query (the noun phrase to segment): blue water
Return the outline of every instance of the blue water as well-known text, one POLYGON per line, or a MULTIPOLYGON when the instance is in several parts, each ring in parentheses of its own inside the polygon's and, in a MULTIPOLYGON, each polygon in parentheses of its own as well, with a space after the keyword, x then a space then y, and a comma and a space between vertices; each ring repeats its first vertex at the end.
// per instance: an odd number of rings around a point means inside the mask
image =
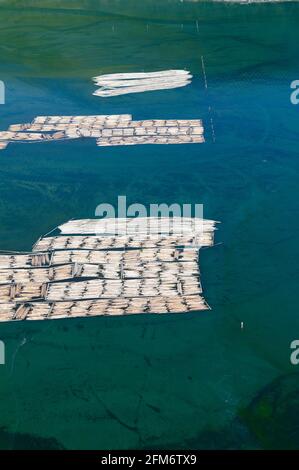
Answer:
MULTIPOLYGON (((12 144, 0 153, 0 249, 29 250, 37 238, 68 219, 93 216, 96 206, 103 202, 116 204, 118 195, 126 195, 129 203, 203 203, 205 217, 221 221, 216 237, 216 247, 201 251, 200 262, 205 297, 213 310, 178 316, 104 318, 1 324, 0 335, 6 346, 6 366, 0 366, 0 448, 64 447, 69 448, 258 448, 287 446, 282 441, 283 427, 274 431, 270 444, 261 431, 266 416, 259 414, 251 427, 247 415, 254 416, 251 405, 275 379, 298 372, 290 362, 290 342, 299 336, 298 297, 298 147, 297 142, 299 107, 290 104, 290 82, 299 78, 298 35, 299 5, 287 4, 243 6, 146 0, 142 7, 132 0, 125 7, 116 2, 90 1, 78 6, 78 2, 45 2, 44 8, 24 8, 24 2, 2 2, 0 9, 0 78, 6 84, 6 104, 0 107, 1 131, 13 123, 29 122, 37 115, 58 115, 131 113, 134 119, 159 118, 203 118, 207 143, 200 145, 148 146, 100 148, 90 139, 55 143, 12 144), (94 87, 90 77, 104 73, 159 70, 184 67, 194 74, 192 84, 184 88, 103 99, 92 96, 94 87), (208 88, 203 77, 202 56, 205 66, 208 88)), ((290 446, 298 447, 298 431, 293 429, 290 446)), ((287 406, 278 417, 283 420, 287 414, 287 406)))

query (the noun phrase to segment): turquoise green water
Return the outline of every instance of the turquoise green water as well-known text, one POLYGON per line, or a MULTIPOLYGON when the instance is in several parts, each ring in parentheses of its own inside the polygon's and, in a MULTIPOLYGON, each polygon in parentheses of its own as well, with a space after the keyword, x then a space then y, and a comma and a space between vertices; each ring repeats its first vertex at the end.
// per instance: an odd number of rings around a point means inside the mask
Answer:
POLYGON ((6 105, 0 106, 1 130, 14 123, 31 121, 36 115, 132 113, 134 118, 203 118, 205 123, 207 142, 203 145, 99 148, 90 140, 24 145, 13 144, 0 154, 0 249, 29 250, 37 237, 70 218, 91 217, 100 202, 116 203, 117 195, 127 195, 128 203, 204 203, 204 216, 222 221, 215 240, 221 244, 202 252, 200 261, 205 295, 212 311, 181 316, 82 319, 0 325, 0 338, 6 343, 6 366, 0 366, 0 448, 66 448, 70 449, 163 448, 265 448, 298 447, 299 437, 295 416, 299 418, 297 368, 289 363, 290 342, 299 337, 298 294, 298 147, 297 143, 299 107, 290 104, 290 82, 299 78, 298 33, 299 5, 287 4, 243 6, 147 0, 143 2, 97 1, 50 1, 45 2, 23 1, 0 2, 0 78, 6 84, 6 105), (93 96, 92 76, 103 73, 156 70, 187 67, 195 76, 191 86, 181 89, 124 96, 104 100, 93 96), (204 86, 201 55, 205 62, 208 90, 204 86), (209 120, 212 115, 216 139, 213 143, 209 120))

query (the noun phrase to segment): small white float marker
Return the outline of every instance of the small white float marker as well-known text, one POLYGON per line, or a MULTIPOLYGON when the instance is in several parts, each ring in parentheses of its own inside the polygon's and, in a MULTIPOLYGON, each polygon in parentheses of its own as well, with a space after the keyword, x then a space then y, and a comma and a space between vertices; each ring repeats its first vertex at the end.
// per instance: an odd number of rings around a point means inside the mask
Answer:
POLYGON ((242 330, 243 328, 244 330, 244 322, 242 321, 240 325, 242 330))

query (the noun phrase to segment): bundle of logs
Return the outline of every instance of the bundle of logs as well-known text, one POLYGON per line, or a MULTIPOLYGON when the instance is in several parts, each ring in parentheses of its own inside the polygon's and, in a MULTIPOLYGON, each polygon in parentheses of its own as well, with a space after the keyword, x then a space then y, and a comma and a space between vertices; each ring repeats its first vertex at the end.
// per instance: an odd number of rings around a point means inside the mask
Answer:
POLYGON ((144 92, 178 88, 183 87, 191 83, 192 77, 189 71, 183 70, 165 70, 165 71, 133 73, 119 73, 102 75, 94 77, 93 80, 99 88, 92 94, 101 97, 110 97, 134 93, 139 93, 144 92))

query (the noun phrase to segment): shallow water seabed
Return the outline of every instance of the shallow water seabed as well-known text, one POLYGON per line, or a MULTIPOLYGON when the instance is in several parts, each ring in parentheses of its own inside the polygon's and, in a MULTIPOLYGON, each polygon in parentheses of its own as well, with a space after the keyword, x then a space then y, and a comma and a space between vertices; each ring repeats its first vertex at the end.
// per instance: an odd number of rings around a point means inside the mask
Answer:
POLYGON ((1 107, 1 130, 16 122, 29 122, 37 115, 71 115, 132 113, 136 119, 171 118, 202 118, 206 128, 206 143, 199 146, 147 146, 101 149, 87 140, 59 143, 11 144, 1 153, 0 186, 0 249, 28 250, 41 234, 69 219, 92 217, 97 205, 103 202, 117 204, 117 195, 126 194, 128 203, 204 203, 204 217, 222 221, 215 239, 222 244, 201 253, 201 269, 204 291, 213 311, 169 318, 142 316, 9 324, 0 325, 0 338, 6 343, 6 366, 0 366, 0 392, 1 440, 4 447, 128 448, 137 447, 249 448, 286 445, 277 435, 270 443, 256 432, 256 424, 266 424, 248 405, 274 379, 297 369, 289 363, 290 344, 299 331, 297 286, 298 182, 297 139, 299 108, 290 104, 290 82, 298 78, 297 29, 299 10, 297 5, 196 5, 201 15, 176 22, 165 7, 161 12, 161 20, 102 13, 98 10, 66 11, 67 2, 61 2, 66 7, 60 10, 24 10, 12 5, 0 9, 1 78, 6 84, 6 105, 1 107), (194 74, 192 84, 182 89, 123 96, 105 100, 92 96, 94 89, 91 77, 103 73, 145 71, 185 67, 194 74), (203 56, 208 85, 205 90, 201 56, 203 56), (246 407, 254 419, 254 427, 242 410, 246 407), (228 429, 232 429, 232 437, 227 439, 228 429))

